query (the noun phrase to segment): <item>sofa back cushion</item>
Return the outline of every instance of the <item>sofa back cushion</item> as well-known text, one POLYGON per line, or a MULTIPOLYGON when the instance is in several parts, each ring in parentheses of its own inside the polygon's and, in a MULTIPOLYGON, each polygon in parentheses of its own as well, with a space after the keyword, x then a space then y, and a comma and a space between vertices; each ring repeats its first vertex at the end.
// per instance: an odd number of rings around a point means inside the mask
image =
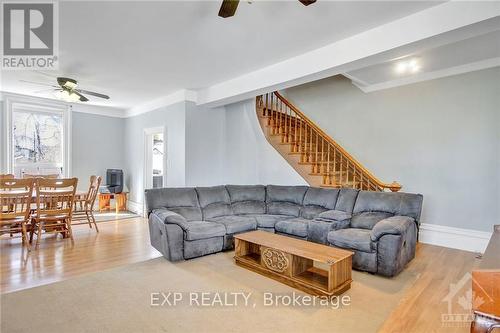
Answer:
POLYGON ((325 211, 330 210, 334 210, 336 202, 338 197, 339 191, 338 189, 331 189, 310 187, 305 194, 302 208, 300 212, 301 217, 308 219, 313 219, 319 214, 325 211))
POLYGON ((230 202, 231 204, 229 194, 224 186, 220 186, 206 187, 197 187, 196 191, 198 194, 199 201, 203 214, 203 219, 215 218, 215 217, 231 215, 233 214, 231 209, 230 202))
POLYGON ((286 215, 298 217, 299 216, 301 207, 303 202, 304 196, 308 188, 307 186, 286 186, 268 185, 266 188, 266 196, 267 214, 286 215))
POLYGON ((354 206, 355 205, 358 194, 360 191, 356 189, 355 189, 344 188, 340 190, 337 201, 335 206, 335 210, 346 212, 350 214, 353 212, 354 206))
POLYGON ((422 195, 418 194, 381 192, 364 191, 360 191, 353 210, 353 217, 351 221, 351 227, 360 228, 372 228, 375 223, 385 218, 396 215, 407 216, 413 218, 418 224, 422 205, 422 195))
POLYGON ((372 229, 375 225, 375 224, 384 219, 390 217, 394 216, 394 214, 387 212, 372 211, 363 212, 354 214, 351 219, 350 227, 354 228, 363 229, 372 229))
POLYGON ((266 214, 266 206, 265 202, 266 196, 266 189, 264 185, 227 185, 226 188, 229 194, 231 203, 231 207, 234 214, 266 214))
POLYGON ((200 220, 202 219, 202 214, 199 203, 197 194, 195 188, 159 188, 155 189, 147 189, 145 193, 147 209, 148 213, 152 212, 154 209, 165 208, 181 215, 189 221, 200 220))

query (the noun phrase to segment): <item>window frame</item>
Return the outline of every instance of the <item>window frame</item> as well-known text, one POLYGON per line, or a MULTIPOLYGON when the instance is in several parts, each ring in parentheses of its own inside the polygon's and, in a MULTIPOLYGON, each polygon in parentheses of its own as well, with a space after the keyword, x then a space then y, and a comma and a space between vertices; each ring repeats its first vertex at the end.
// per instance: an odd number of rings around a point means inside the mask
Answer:
POLYGON ((2 140, 4 142, 3 146, 5 166, 7 174, 14 172, 14 158, 13 135, 13 119, 14 112, 20 112, 49 113, 62 115, 63 122, 62 131, 63 129, 62 143, 63 165, 63 176, 67 178, 71 176, 71 118, 71 106, 66 104, 29 97, 7 96, 5 100, 4 108, 5 112, 4 125, 4 134, 2 140))

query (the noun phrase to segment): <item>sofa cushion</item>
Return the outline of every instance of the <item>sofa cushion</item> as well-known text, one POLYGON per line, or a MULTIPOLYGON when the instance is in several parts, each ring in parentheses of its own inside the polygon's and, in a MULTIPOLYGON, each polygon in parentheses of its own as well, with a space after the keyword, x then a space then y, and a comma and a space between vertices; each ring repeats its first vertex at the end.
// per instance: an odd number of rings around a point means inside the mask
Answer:
POLYGON ((334 209, 337 199, 339 193, 339 189, 335 189, 317 188, 311 187, 306 191, 303 202, 303 206, 300 212, 300 216, 307 219, 313 219, 321 213, 325 211, 334 209))
POLYGON ((226 187, 230 196, 231 204, 232 209, 234 214, 266 214, 266 209, 265 201, 266 193, 265 186, 261 185, 227 185, 226 187))
POLYGON ((268 214, 277 215, 287 215, 293 217, 298 217, 300 214, 301 206, 297 204, 288 202, 269 202, 271 203, 267 203, 267 212, 268 214))
POLYGON ((368 229, 370 230, 374 227, 376 223, 386 218, 394 216, 394 214, 386 212, 361 212, 363 213, 354 214, 351 220, 351 227, 354 228, 368 229))
POLYGON ((370 237, 370 230, 362 229, 350 228, 345 229, 341 229, 329 232, 327 238, 329 244, 342 248, 351 249, 357 250, 365 252, 372 252, 372 243, 370 237))
POLYGON ((266 205, 264 201, 260 202, 261 201, 244 201, 242 202, 237 202, 231 203, 231 207, 234 214, 265 214, 266 212, 266 205))
POLYGON ((416 194, 397 192, 398 193, 381 192, 361 191, 358 196, 354 209, 354 213, 357 213, 369 211, 379 211, 391 213, 394 215, 408 216, 414 219, 418 224, 422 206, 422 195, 416 194))
POLYGON ((230 196, 231 204, 232 209, 234 214, 266 214, 266 207, 265 203, 266 193, 265 186, 261 185, 227 185, 226 187, 228 192, 230 196))
POLYGON ((198 194, 199 202, 202 209, 203 214, 203 218, 206 220, 215 217, 221 216, 232 215, 232 212, 230 204, 230 199, 229 194, 224 186, 214 186, 212 187, 197 187, 196 191, 198 194))
POLYGON ((352 215, 348 213, 343 211, 333 210, 329 210, 319 214, 316 219, 320 220, 331 221, 342 221, 350 219, 352 215))
POLYGON ((266 199, 267 213, 277 215, 288 215, 298 217, 299 215, 305 193, 308 187, 304 186, 286 186, 268 185, 266 188, 266 199))
POLYGON ((315 218, 323 212, 327 211, 329 209, 319 206, 303 206, 300 210, 300 217, 311 220, 315 218))
POLYGON ((266 202, 286 202, 293 203, 298 205, 302 205, 305 193, 309 187, 305 186, 288 186, 268 185, 266 189, 267 193, 266 198, 266 202))
POLYGON ((257 222, 257 226, 261 228, 274 228, 276 222, 286 219, 290 219, 291 217, 287 215, 282 215, 262 214, 251 214, 247 215, 243 215, 246 216, 253 217, 256 221, 257 222))
POLYGON ((257 224, 256 220, 252 217, 244 216, 237 216, 231 215, 233 216, 222 216, 214 218, 209 219, 210 222, 218 223, 224 225, 226 230, 226 234, 233 234, 248 231, 254 230, 257 228, 257 224))
POLYGON ((334 220, 330 220, 324 219, 316 218, 308 223, 308 240, 315 242, 326 244, 327 242, 327 236, 330 231, 339 229, 348 228, 350 223, 350 219, 338 220, 340 221, 334 220))
POLYGON ((197 194, 195 188, 159 188, 157 189, 149 189, 145 191, 147 209, 149 213, 158 208, 166 208, 179 214, 186 218, 189 221, 202 219, 202 215, 198 200, 197 194))
POLYGON ((198 207, 167 207, 167 209, 178 214, 182 216, 188 221, 198 221, 202 220, 202 213, 200 208, 198 207))
POLYGON ((189 221, 191 222, 184 223, 182 227, 184 231, 185 235, 185 240, 192 240, 205 239, 215 237, 220 237, 225 235, 226 231, 224 225, 217 223, 205 221, 189 221))
POLYGON ((330 210, 334 209, 340 190, 336 189, 319 188, 309 187, 306 192, 303 201, 303 206, 319 206, 330 210))
POLYGON ((309 220, 301 218, 294 218, 294 219, 278 221, 275 225, 275 229, 277 232, 284 233, 300 237, 307 237, 308 233, 308 224, 309 220))
POLYGON ((338 210, 343 211, 348 213, 352 213, 353 211, 354 206, 356 202, 358 194, 360 191, 355 189, 351 189, 345 188, 340 190, 337 201, 335 206, 335 210, 338 210))

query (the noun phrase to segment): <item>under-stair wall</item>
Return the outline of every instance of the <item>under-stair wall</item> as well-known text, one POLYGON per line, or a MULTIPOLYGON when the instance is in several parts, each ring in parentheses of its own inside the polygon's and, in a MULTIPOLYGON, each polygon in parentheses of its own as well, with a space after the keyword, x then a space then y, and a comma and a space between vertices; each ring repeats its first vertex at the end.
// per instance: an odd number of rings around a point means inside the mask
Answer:
MULTIPOLYGON (((384 180, 397 179, 403 186, 402 191, 424 194, 423 223, 439 225, 456 228, 491 232, 492 225, 500 223, 500 84, 500 68, 493 68, 389 89, 365 94, 344 77, 334 77, 287 89, 286 97, 299 108, 305 111, 312 120, 377 176, 384 180)), ((449 236, 440 234, 439 240, 449 236)), ((456 239, 456 234, 448 237, 456 239)))

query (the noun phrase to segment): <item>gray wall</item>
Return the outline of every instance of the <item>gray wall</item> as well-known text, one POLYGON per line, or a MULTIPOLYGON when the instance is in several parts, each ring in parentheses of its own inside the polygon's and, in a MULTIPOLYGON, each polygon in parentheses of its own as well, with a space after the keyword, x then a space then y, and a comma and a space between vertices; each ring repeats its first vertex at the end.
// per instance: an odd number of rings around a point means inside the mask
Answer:
POLYGON ((397 179, 403 186, 403 191, 423 193, 424 197, 424 207, 422 222, 491 232, 492 224, 500 222, 500 68, 495 68, 371 93, 364 93, 350 83, 347 78, 335 77, 288 89, 286 93, 289 99, 379 178, 387 183, 397 179))
POLYGON ((164 127, 166 134, 166 154, 167 158, 166 185, 172 187, 181 186, 185 186, 185 102, 182 102, 166 107, 125 119, 124 134, 125 132, 124 145, 126 147, 125 156, 125 180, 130 192, 129 200, 141 204, 143 203, 144 164, 145 151, 144 130, 148 128, 159 127, 164 127))
POLYGON ((252 99, 226 106, 226 124, 225 128, 226 136, 226 153, 225 157, 226 173, 226 183, 247 184, 267 184, 296 185, 307 184, 304 180, 272 146, 267 141, 258 122, 255 107, 255 100, 252 99))
POLYGON ((124 143, 124 119, 85 113, 73 112, 72 117, 71 162, 72 176, 79 178, 79 189, 83 190, 88 188, 90 175, 99 175, 103 177, 103 184, 105 183, 106 169, 111 168, 123 168, 125 148, 124 143))
POLYGON ((225 148, 227 140, 225 130, 225 107, 210 109, 196 106, 193 102, 186 102, 186 186, 208 186, 224 184, 226 180, 226 173, 225 148))

